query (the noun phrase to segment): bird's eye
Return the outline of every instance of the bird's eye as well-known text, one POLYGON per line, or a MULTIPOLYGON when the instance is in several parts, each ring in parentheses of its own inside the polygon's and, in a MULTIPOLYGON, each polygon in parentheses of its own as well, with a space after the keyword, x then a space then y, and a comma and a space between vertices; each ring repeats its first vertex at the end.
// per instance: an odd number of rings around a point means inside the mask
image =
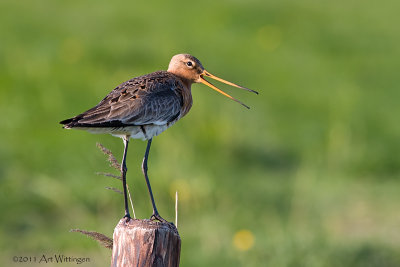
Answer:
POLYGON ((190 61, 189 61, 185 64, 189 67, 192 67, 193 65, 194 64, 190 61))

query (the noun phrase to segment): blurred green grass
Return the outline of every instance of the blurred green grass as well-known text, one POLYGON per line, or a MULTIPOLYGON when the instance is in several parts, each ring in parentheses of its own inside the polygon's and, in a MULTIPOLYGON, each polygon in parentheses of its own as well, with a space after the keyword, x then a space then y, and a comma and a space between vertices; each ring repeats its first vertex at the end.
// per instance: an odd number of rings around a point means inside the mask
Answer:
MULTIPOLYGON (((400 67, 398 1, 352 1, 205 1, 199 2, 177 1, 147 3, 120 1, 5 1, 0 2, 0 110, 2 117, 0 156, 0 247, 2 251, 1 265, 13 267, 12 257, 53 253, 90 257, 92 266, 105 266, 109 264, 110 253, 85 237, 67 231, 72 228, 94 230, 110 235, 123 211, 122 197, 103 188, 107 186, 120 187, 119 183, 108 178, 96 176, 95 171, 110 171, 104 158, 94 144, 101 142, 121 158, 122 142, 114 137, 62 130, 58 122, 94 105, 115 86, 131 77, 166 68, 172 55, 183 52, 195 55, 211 73, 259 91, 259 96, 221 86, 252 107, 248 110, 200 85, 193 85, 194 105, 188 116, 154 140, 149 163, 151 182, 161 214, 172 221, 174 217, 174 192, 178 189, 180 196, 179 230, 182 238, 181 266, 400 266, 399 202, 400 142, 398 71, 400 67), (246 229, 250 239, 237 234, 246 229)), ((133 141, 128 156, 128 181, 131 186, 138 218, 149 218, 151 209, 140 167, 145 142, 133 141)))

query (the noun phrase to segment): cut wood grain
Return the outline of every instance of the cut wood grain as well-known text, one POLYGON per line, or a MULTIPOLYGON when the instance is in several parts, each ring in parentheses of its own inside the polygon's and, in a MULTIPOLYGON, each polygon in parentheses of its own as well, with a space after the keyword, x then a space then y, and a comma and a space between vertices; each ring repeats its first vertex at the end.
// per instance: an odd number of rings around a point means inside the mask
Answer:
POLYGON ((113 247, 111 263, 112 267, 134 266, 151 267, 175 267, 179 266, 181 244, 181 240, 178 232, 173 223, 163 223, 158 221, 130 219, 127 223, 126 218, 122 218, 119 222, 114 230, 113 239, 113 247))

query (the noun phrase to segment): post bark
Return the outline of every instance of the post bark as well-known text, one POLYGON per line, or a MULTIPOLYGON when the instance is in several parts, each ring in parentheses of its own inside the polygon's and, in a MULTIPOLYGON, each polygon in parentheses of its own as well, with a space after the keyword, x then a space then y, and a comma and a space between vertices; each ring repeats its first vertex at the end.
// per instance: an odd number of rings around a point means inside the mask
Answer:
POLYGON ((157 221, 131 219, 128 223, 124 217, 119 222, 114 230, 113 239, 113 247, 111 263, 111 267, 135 266, 148 267, 175 267, 179 266, 181 244, 181 240, 178 232, 173 223, 164 223, 157 221))

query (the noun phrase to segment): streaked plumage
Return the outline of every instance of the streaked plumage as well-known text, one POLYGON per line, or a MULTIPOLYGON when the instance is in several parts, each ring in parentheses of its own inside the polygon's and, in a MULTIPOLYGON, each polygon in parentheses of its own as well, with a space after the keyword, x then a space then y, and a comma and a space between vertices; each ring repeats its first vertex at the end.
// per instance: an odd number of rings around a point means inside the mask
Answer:
POLYGON ((61 122, 67 128, 83 129, 95 133, 109 133, 119 136, 129 135, 135 139, 149 139, 159 134, 171 126, 188 112, 192 105, 192 95, 187 93, 188 89, 179 77, 166 71, 159 71, 153 73, 131 79, 121 84, 112 91, 97 105, 91 109, 70 119, 61 122))
POLYGON ((230 85, 256 93, 257 92, 229 82, 215 76, 206 71, 198 59, 188 54, 178 54, 172 58, 167 71, 158 71, 131 79, 119 85, 113 90, 96 106, 72 118, 60 122, 67 129, 82 129, 94 133, 108 133, 123 138, 125 146, 121 171, 123 180, 125 207, 125 217, 130 218, 127 202, 126 187, 126 167, 125 162, 128 143, 130 138, 148 140, 148 144, 142 168, 148 187, 153 207, 153 218, 163 220, 157 211, 147 175, 147 160, 152 138, 164 131, 189 112, 192 105, 191 84, 196 83, 203 83, 226 96, 248 108, 245 104, 225 93, 206 80, 204 76, 209 77, 230 85))

